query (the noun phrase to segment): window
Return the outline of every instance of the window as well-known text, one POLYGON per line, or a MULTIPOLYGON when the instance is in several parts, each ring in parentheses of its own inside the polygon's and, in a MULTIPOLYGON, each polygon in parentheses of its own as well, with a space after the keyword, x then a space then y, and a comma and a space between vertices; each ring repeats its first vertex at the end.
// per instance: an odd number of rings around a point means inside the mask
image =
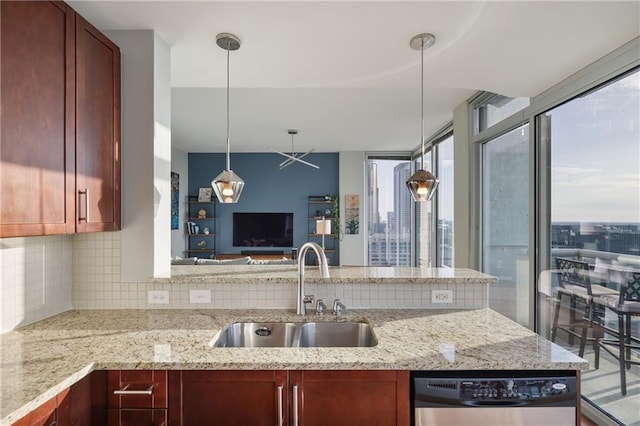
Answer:
POLYGON ((486 93, 477 100, 474 109, 474 134, 478 134, 506 118, 527 107, 530 103, 530 99, 525 97, 517 98, 512 98, 494 94, 486 93))
POLYGON ((367 160, 368 198, 367 206, 368 212, 368 266, 411 266, 411 234, 412 230, 411 217, 411 195, 406 186, 406 181, 412 173, 410 158, 406 156, 369 156, 367 160))
POLYGON ((483 144, 482 153, 483 170, 482 183, 482 259, 483 271, 498 278, 498 284, 492 284, 489 293, 489 307, 526 326, 529 322, 529 158, 529 125, 527 124, 491 140, 483 144))
MULTIPOLYGON (((540 115, 540 143, 548 153, 544 158, 550 201, 541 205, 542 215, 548 217, 548 245, 540 249, 546 252, 548 263, 539 283, 538 327, 539 333, 550 338, 559 283, 553 272, 556 257, 580 259, 590 265, 591 285, 617 289, 628 277, 624 271, 635 270, 640 263, 640 71, 635 71, 603 86, 590 91, 540 115)), ((621 396, 619 362, 604 350, 600 350, 600 363, 598 371, 594 369, 595 354, 592 343, 587 343, 583 357, 590 361, 590 370, 582 372, 582 396, 624 424, 635 424, 638 419, 638 384, 640 380, 639 366, 632 366, 626 370, 627 396, 621 396)), ((578 354, 580 339, 559 331, 554 341, 573 352, 578 354)), ((559 310, 561 324, 572 311, 577 315, 584 316, 584 305, 578 304, 574 307, 565 299, 559 310)), ((617 317, 609 310, 596 310, 597 319, 606 327, 617 329, 617 317)), ((632 317, 631 336, 640 336, 640 318, 632 317)), ((604 338, 614 337, 605 332, 604 338)))
POLYGON ((436 193, 438 214, 437 215, 437 244, 438 248, 437 259, 437 266, 454 267, 454 230, 453 211, 454 205, 453 194, 454 177, 453 144, 453 136, 451 135, 440 143, 436 145, 437 157, 437 176, 439 180, 439 185, 436 193))

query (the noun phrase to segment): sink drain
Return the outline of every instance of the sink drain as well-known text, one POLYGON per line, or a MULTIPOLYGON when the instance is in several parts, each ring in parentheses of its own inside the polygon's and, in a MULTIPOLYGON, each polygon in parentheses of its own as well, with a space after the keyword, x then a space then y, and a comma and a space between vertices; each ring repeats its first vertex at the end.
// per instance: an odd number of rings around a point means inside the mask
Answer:
POLYGON ((260 327, 262 328, 258 328, 255 332, 256 335, 263 337, 269 336, 272 332, 266 327, 260 327))

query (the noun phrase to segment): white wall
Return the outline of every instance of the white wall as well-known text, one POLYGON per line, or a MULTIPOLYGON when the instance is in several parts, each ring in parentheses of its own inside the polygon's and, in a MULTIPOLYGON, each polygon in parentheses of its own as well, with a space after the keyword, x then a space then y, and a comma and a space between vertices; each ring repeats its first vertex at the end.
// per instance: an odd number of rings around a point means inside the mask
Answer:
POLYGON ((121 278, 123 282, 139 282, 154 276, 167 276, 170 272, 171 239, 170 228, 170 122, 169 47, 151 30, 129 30, 125 31, 105 31, 106 35, 121 48, 122 79, 122 229, 120 237, 122 259, 121 264, 121 278))
POLYGON ((344 230, 344 219, 345 215, 344 204, 344 198, 346 194, 355 194, 359 195, 360 210, 360 222, 359 233, 354 235, 344 235, 340 244, 340 251, 339 253, 341 265, 367 265, 366 250, 367 243, 366 236, 367 223, 365 198, 366 188, 366 157, 365 152, 357 151, 339 152, 339 179, 340 213, 343 232, 344 230))
POLYGON ((177 256, 184 257, 185 243, 185 234, 184 227, 186 215, 185 208, 186 206, 184 201, 187 194, 188 186, 188 154, 184 151, 172 147, 171 160, 171 171, 179 174, 179 220, 178 222, 179 228, 175 230, 171 230, 171 257, 177 256))
POLYGON ((471 144, 469 104, 465 101, 454 110, 453 124, 454 140, 454 223, 455 228, 454 239, 454 267, 459 268, 471 268, 475 266, 471 264, 470 254, 471 246, 470 236, 475 234, 471 228, 470 216, 471 212, 471 187, 470 183, 472 166, 470 158, 471 144))

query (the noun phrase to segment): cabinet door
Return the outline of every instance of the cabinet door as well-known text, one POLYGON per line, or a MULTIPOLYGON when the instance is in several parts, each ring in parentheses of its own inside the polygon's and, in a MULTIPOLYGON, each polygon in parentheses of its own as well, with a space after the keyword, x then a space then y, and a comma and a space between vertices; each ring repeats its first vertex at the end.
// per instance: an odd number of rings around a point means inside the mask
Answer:
POLYGON ((56 397, 54 397, 49 400, 38 407, 25 416, 14 423, 13 426, 52 426, 56 425, 56 397))
MULTIPOLYGON (((286 425, 288 421, 286 397, 287 393, 287 371, 182 371, 181 407, 182 421, 182 426, 229 425, 244 425, 261 426, 286 425)), ((171 398, 172 404, 170 408, 170 424, 180 424, 173 421, 173 415, 172 411, 174 398, 171 398)))
POLYGON ((57 395, 57 419, 56 426, 105 426, 107 421, 106 400, 106 371, 95 371, 90 374, 71 386, 70 388, 57 395))
POLYGON ((75 109, 74 87, 75 71, 74 11, 62 2, 43 2, 1 1, 0 9, 0 127, 0 237, 74 233, 75 225, 74 169, 75 109))
POLYGON ((299 426, 350 425, 378 425, 383 426, 398 425, 407 426, 410 420, 409 403, 409 381, 408 372, 388 371, 301 371, 290 373, 290 378, 292 417, 297 410, 299 426))
POLYGON ((144 409, 167 408, 168 399, 167 370, 113 370, 107 372, 107 400, 109 408, 120 409, 124 408, 133 409, 144 409))
POLYGON ((121 220, 120 102, 120 55, 119 48, 80 16, 76 14, 76 58, 77 64, 76 87, 76 185, 78 206, 76 228, 77 232, 111 231, 120 229, 121 220))
POLYGON ((167 409, 108 409, 108 426, 163 426, 167 425, 167 409))

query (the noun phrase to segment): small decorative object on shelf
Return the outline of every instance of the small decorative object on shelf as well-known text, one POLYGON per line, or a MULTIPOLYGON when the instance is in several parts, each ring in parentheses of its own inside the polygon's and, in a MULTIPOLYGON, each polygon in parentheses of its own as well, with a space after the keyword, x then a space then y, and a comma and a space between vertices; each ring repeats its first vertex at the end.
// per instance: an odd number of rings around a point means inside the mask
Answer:
POLYGON ((212 200, 212 193, 213 189, 210 187, 205 187, 203 188, 199 188, 198 201, 199 202, 211 202, 212 200))
POLYGON ((209 232, 209 228, 204 228, 203 232, 204 232, 205 235, 209 235, 210 231, 209 232))
POLYGON ((197 243, 197 244, 200 249, 205 249, 207 244, 206 241, 203 240, 197 243))
POLYGON ((207 217, 207 213, 205 209, 200 209, 198 212, 198 219, 206 219, 207 217))

